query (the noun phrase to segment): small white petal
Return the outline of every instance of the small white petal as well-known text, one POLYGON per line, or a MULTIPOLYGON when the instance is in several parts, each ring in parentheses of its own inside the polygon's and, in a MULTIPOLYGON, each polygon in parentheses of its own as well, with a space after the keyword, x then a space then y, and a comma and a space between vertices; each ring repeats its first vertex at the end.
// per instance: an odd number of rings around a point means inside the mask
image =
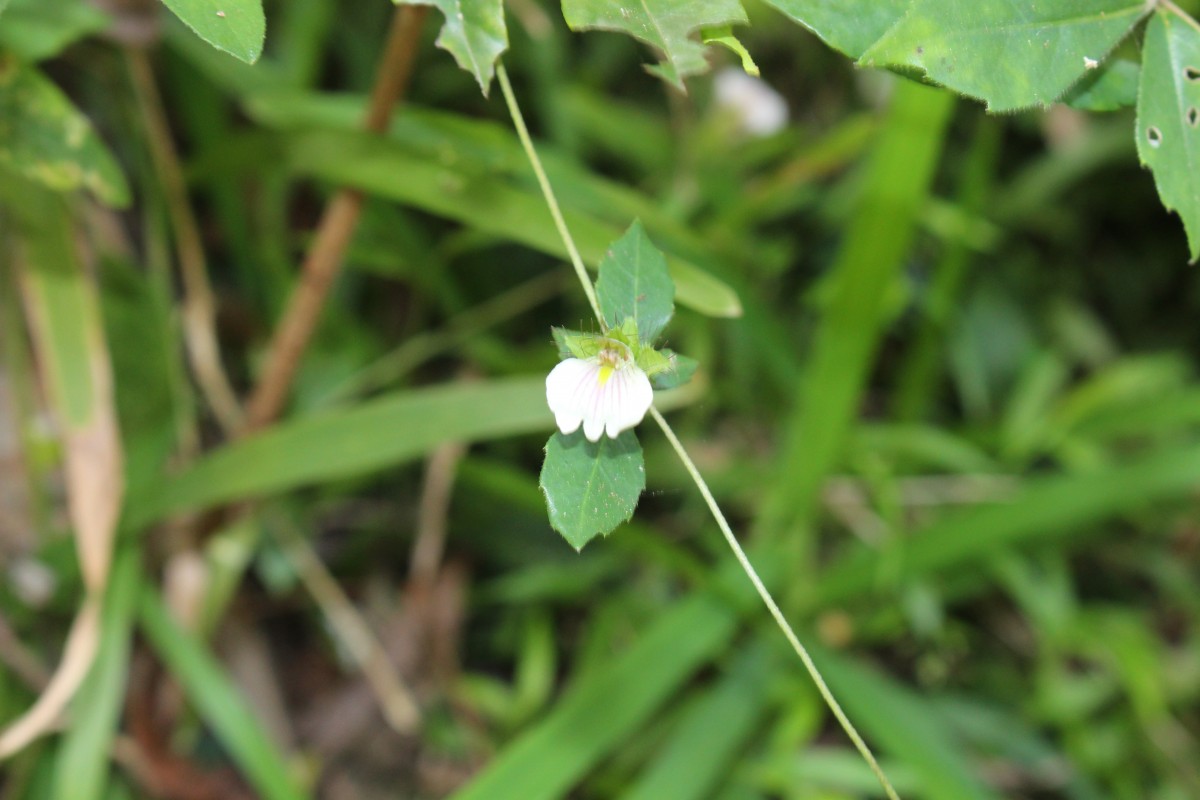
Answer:
POLYGON ((575 358, 571 358, 560 362, 546 378, 547 404, 555 416, 558 428, 566 435, 578 429, 584 418, 584 410, 587 399, 598 389, 599 365, 591 362, 575 358))
POLYGON ((601 383, 601 375, 604 370, 599 360, 570 358, 559 363, 547 377, 547 403, 554 414, 558 428, 564 434, 571 434, 582 425, 585 437, 590 441, 597 442, 604 433, 613 438, 641 422, 653 401, 653 389, 645 372, 632 363, 624 363, 610 369, 607 380, 601 383))
POLYGON ((623 431, 634 427, 642 421, 653 401, 653 391, 650 381, 645 372, 635 366, 627 366, 615 372, 609 382, 611 396, 613 401, 605 426, 608 436, 615 438, 623 431))

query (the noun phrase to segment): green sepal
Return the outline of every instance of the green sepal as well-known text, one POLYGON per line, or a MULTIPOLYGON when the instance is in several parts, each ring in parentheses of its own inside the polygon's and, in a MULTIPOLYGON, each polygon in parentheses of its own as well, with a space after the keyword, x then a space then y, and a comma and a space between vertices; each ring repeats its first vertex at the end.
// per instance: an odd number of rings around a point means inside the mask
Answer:
POLYGON ((669 349, 664 349, 657 354, 666 359, 669 364, 668 368, 655 374, 650 374, 652 384, 655 389, 662 390, 677 388, 689 382, 697 370, 699 362, 692 358, 675 353, 669 349))
POLYGON ((672 364, 669 356, 650 347, 642 347, 636 357, 636 365, 645 372, 647 376, 653 378, 654 376, 672 369, 672 364))

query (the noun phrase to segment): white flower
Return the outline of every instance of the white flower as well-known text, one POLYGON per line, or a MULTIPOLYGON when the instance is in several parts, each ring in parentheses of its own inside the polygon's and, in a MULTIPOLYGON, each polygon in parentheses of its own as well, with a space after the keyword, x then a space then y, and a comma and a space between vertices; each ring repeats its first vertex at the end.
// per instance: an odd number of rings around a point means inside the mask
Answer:
POLYGON ((768 136, 780 130, 787 124, 789 114, 787 105, 783 97, 764 81, 746 74, 742 69, 731 67, 718 72, 714 81, 715 99, 717 104, 734 118, 742 130, 752 136, 768 136))
POLYGON ((551 371, 546 380, 547 402, 562 433, 570 434, 581 426, 588 441, 598 441, 603 433, 613 438, 642 421, 653 400, 652 386, 646 374, 628 355, 615 348, 605 348, 592 358, 569 358, 562 361, 551 371))

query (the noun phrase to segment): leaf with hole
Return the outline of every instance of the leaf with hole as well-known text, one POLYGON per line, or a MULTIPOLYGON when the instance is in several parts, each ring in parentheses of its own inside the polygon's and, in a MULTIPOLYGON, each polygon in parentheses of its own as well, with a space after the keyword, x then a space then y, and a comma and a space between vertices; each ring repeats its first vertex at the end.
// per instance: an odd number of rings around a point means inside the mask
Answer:
POLYGON ((265 21, 261 0, 163 0, 164 4, 182 21, 200 37, 214 47, 248 63, 255 63, 261 55, 265 37, 265 21))
POLYGON ((1092 67, 1101 62, 1147 12, 1149 5, 1143 0, 1058 0, 1052 3, 983 2, 966 4, 952 0, 914 0, 908 13, 862 56, 860 63, 869 66, 914 67, 924 72, 930 79, 963 94, 984 100, 991 111, 1000 112, 1051 103, 1059 98, 1092 67))
POLYGON ((610 0, 562 0, 562 12, 572 30, 599 29, 626 33, 658 49, 663 55, 663 61, 647 70, 685 92, 683 78, 706 71, 705 45, 695 40, 692 34, 703 29, 747 23, 747 18, 739 0, 635 0, 625 3, 615 3, 610 0))
POLYGON ((1139 96, 1136 140, 1140 161, 1152 170, 1162 203, 1181 217, 1188 237, 1191 261, 1200 259, 1200 32, 1185 21, 1166 12, 1157 12, 1147 26, 1139 96))
POLYGON ((546 498, 551 525, 578 551, 597 535, 606 535, 631 517, 646 483, 642 451, 634 432, 627 430, 615 439, 603 436, 596 442, 589 442, 580 430, 568 435, 557 432, 548 440, 539 483, 546 498))
POLYGON ((664 256, 649 239, 639 221, 635 221, 621 238, 608 249, 599 266, 596 291, 601 310, 609 327, 616 327, 628 318, 634 320, 642 343, 652 343, 673 316, 674 285, 670 277, 664 256))
POLYGON ((484 95, 488 93, 493 76, 496 59, 507 49, 508 43, 502 0, 393 0, 397 5, 419 5, 434 6, 442 12, 445 21, 435 43, 453 56, 460 67, 474 76, 484 95))

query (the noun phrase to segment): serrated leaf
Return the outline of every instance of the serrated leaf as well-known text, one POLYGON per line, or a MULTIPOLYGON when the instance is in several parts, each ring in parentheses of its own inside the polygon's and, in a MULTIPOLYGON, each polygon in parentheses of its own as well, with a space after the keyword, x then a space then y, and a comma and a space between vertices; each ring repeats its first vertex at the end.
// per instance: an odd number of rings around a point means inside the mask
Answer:
POLYGON ((914 0, 908 13, 862 56, 860 63, 869 66, 908 66, 924 71, 930 79, 965 95, 985 100, 990 111, 1003 112, 1054 102, 1094 64, 1100 62, 1150 9, 1145 0, 1057 0, 1053 2, 995 2, 963 3, 958 0, 914 0))
POLYGON ((738 0, 631 0, 622 4, 606 0, 562 0, 562 11, 571 30, 600 29, 626 33, 660 50, 665 58, 656 66, 647 69, 685 92, 683 78, 706 71, 705 46, 692 38, 692 34, 700 29, 747 23, 745 12, 738 0))
POLYGON ((810 30, 832 47, 856 59, 885 34, 907 11, 909 0, 875 0, 853 3, 842 0, 766 0, 767 3, 810 30))
POLYGON ((546 498, 551 526, 578 550, 598 535, 606 535, 631 517, 646 483, 642 451, 634 432, 626 431, 614 440, 603 435, 598 442, 589 442, 580 430, 567 436, 557 431, 547 442, 539 484, 546 498))
POLYGON ((699 362, 692 358, 675 353, 669 349, 663 349, 660 353, 668 358, 671 366, 666 370, 656 374, 651 377, 652 386, 657 390, 664 390, 673 389, 684 385, 690 381, 698 368, 699 362))
POLYGON ((1177 212, 1182 219, 1188 238, 1192 262, 1200 258, 1200 33, 1184 21, 1162 10, 1153 16, 1146 30, 1136 129, 1137 148, 1140 160, 1152 170, 1161 200, 1166 207, 1177 212))
POLYGON ((129 200, 128 188, 121 170, 86 118, 51 81, 35 68, 0 58, 0 166, 57 191, 68 191, 86 187, 109 205, 125 206, 129 200))
MULTIPOLYGON (((0 50, 7 50, 26 61, 38 61, 53 57, 75 41, 105 28, 110 22, 110 16, 91 5, 75 0, 14 0, 8 10, 0 27, 0 50)), ((7 0, 0 3, 1 11, 7 0)))
POLYGON ((651 343, 658 335, 673 315, 674 285, 669 274, 664 256, 647 237, 640 221, 635 221, 623 236, 611 246, 600 263, 596 287, 597 297, 607 325, 614 328, 629 318, 635 322, 642 342, 651 343))
POLYGON ((1080 110, 1099 112, 1113 111, 1136 104, 1138 94, 1140 69, 1138 62, 1114 56, 1110 58, 1076 84, 1062 99, 1065 104, 1080 110))
POLYGON ((483 94, 487 96, 494 73, 495 60, 507 49, 508 42, 502 0, 393 0, 399 5, 427 5, 437 7, 444 14, 445 21, 436 42, 438 46, 452 54, 461 68, 471 73, 480 85, 483 94))
POLYGON ((254 64, 261 56, 265 35, 265 20, 262 7, 262 0, 163 0, 164 4, 182 21, 200 37, 214 47, 248 63, 254 64))

